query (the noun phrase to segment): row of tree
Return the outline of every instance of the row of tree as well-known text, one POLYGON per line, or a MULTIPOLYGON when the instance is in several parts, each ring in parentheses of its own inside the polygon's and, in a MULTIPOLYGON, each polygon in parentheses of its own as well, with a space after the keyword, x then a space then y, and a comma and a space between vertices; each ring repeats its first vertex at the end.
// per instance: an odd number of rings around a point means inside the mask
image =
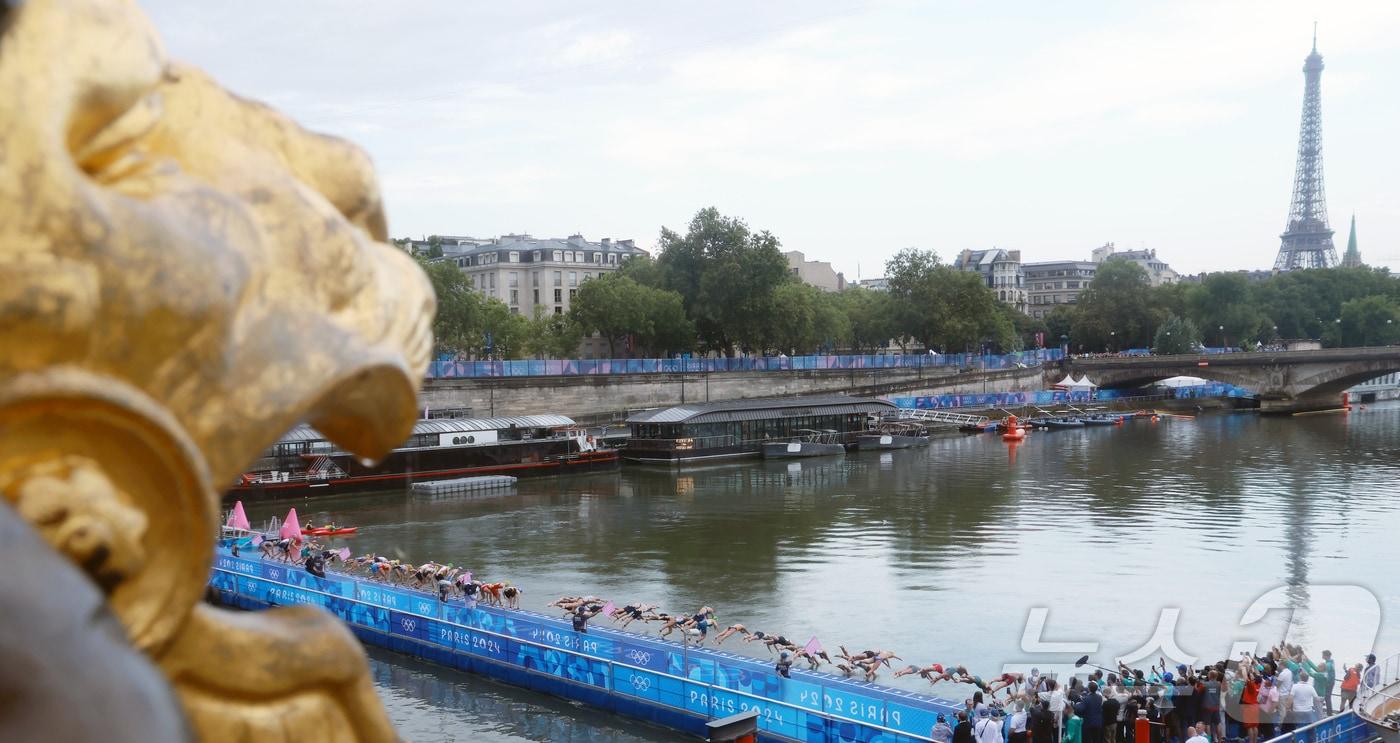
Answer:
POLYGON ((887 292, 856 288, 833 294, 801 282, 788 268, 777 238, 708 207, 695 214, 683 234, 663 227, 656 259, 631 258, 617 271, 581 283, 567 314, 516 315, 499 300, 473 291, 465 274, 452 262, 419 256, 438 294, 437 340, 439 351, 477 358, 566 358, 575 356, 584 335, 596 334, 607 341, 611 357, 664 357, 679 353, 757 354, 876 351, 891 346, 947 352, 1004 352, 1067 342, 1074 351, 1106 351, 1150 347, 1162 352, 1188 352, 1200 346, 1242 346, 1293 338, 1315 338, 1335 347, 1400 343, 1400 282, 1384 270, 1344 269, 1296 271, 1254 281, 1239 273, 1212 274, 1199 283, 1152 287, 1145 271, 1131 261, 1108 259, 1074 305, 1058 305, 1042 322, 999 302, 980 274, 955 270, 931 251, 907 248, 886 263, 887 292))
POLYGON ((1152 287, 1143 268, 1130 262, 1110 259, 1101 265, 1091 285, 1080 294, 1077 304, 1058 307, 1045 318, 1046 332, 1053 338, 1067 336, 1073 350, 1094 351, 1152 347, 1160 353, 1188 352, 1201 345, 1217 347, 1253 347, 1291 339, 1317 339, 1327 346, 1366 346, 1400 344, 1400 282, 1385 269, 1356 268, 1319 269, 1281 273, 1255 280, 1242 273, 1213 273, 1200 282, 1152 287))

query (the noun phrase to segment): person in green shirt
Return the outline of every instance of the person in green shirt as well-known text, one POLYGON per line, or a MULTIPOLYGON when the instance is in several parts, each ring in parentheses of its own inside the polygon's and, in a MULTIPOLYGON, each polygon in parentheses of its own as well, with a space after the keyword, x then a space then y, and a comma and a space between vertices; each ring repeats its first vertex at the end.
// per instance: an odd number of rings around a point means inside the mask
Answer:
POLYGON ((1071 711, 1071 715, 1066 723, 1064 732, 1061 743, 1082 743, 1082 735, 1083 719, 1072 712, 1072 707, 1067 706, 1071 711))
POLYGON ((1320 664, 1315 664, 1305 656, 1303 662, 1306 669, 1312 678, 1315 691, 1325 704, 1325 715, 1330 717, 1333 713, 1331 694, 1336 680, 1336 668, 1330 650, 1325 650, 1321 653, 1324 661, 1320 664))

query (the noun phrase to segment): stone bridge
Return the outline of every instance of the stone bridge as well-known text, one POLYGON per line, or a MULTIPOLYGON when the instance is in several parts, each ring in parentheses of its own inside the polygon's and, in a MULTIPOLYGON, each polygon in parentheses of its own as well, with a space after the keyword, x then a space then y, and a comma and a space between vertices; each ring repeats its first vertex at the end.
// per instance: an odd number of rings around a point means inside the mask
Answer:
POLYGON ((1305 351, 1130 357, 1081 357, 1044 363, 1042 368, 1043 380, 1047 387, 1061 381, 1067 373, 1077 378, 1083 376, 1103 388, 1135 388, 1174 376, 1193 376, 1227 383, 1258 393, 1262 413, 1289 413, 1338 408, 1341 404, 1341 393, 1356 384, 1400 370, 1400 346, 1364 348, 1341 348, 1305 351))

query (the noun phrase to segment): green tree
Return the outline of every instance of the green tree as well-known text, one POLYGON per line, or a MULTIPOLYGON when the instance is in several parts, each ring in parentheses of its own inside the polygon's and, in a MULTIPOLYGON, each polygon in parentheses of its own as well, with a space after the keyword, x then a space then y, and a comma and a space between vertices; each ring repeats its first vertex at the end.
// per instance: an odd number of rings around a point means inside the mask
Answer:
POLYGON ((1048 333, 1046 345, 1050 347, 1060 347, 1064 339, 1068 338, 1072 349, 1075 347, 1076 342, 1072 335, 1073 327, 1078 319, 1078 308, 1074 305, 1065 305, 1054 306, 1044 319, 1048 333))
POLYGON ((714 207, 699 211, 689 224, 685 236, 663 227, 659 241, 660 253, 657 260, 665 288, 680 293, 687 314, 695 324, 700 341, 708 349, 731 355, 736 346, 759 351, 770 332, 776 309, 774 291, 789 278, 786 260, 779 250, 779 241, 767 231, 753 233, 742 220, 721 215, 714 207))
POLYGON ((650 357, 668 357, 676 353, 690 352, 694 347, 696 338, 695 326, 685 315, 683 301, 679 293, 638 284, 637 302, 643 309, 644 322, 637 332, 637 346, 650 357))
POLYGON ((505 303, 495 298, 477 295, 481 304, 482 324, 481 333, 477 336, 474 351, 478 356, 488 356, 501 359, 520 359, 525 357, 531 330, 529 320, 518 314, 511 312, 505 303))
POLYGON ((1100 264, 1093 280, 1078 296, 1077 310, 1070 334, 1076 348, 1081 347, 1091 351, 1107 350, 1116 351, 1124 348, 1145 347, 1153 337, 1158 320, 1151 303, 1152 293, 1149 278, 1145 270, 1136 263, 1119 259, 1109 259, 1100 264))
POLYGON ((443 247, 443 242, 440 236, 436 235, 430 235, 427 240, 428 247, 427 258, 440 258, 444 256, 443 247))
POLYGON ((835 300, 840 304, 848 326, 850 347, 858 353, 873 353, 885 348, 895 335, 893 299, 888 292, 857 287, 836 294, 835 300))
POLYGON ((1017 345, 1014 327, 994 293, 986 286, 980 274, 960 271, 942 265, 935 252, 908 248, 896 254, 886 265, 886 275, 894 302, 893 323, 897 334, 912 337, 929 349, 940 349, 946 352, 1011 349, 1017 345))
POLYGON ((1272 327, 1254 296, 1254 290, 1245 274, 1231 273, 1212 274, 1187 291, 1186 300, 1189 315, 1201 330, 1206 343, 1211 346, 1240 345, 1273 335, 1271 331, 1265 332, 1266 325, 1272 327))
POLYGON ((625 342, 626 336, 638 332, 645 320, 645 308, 638 305, 638 293, 642 287, 630 278, 619 273, 611 273, 583 283, 572 301, 570 312, 579 327, 586 333, 598 333, 608 341, 610 358, 619 358, 618 345, 625 342))
POLYGON ((527 353, 537 358, 572 358, 577 354, 583 333, 571 314, 557 314, 549 312, 542 306, 536 306, 534 316, 531 320, 525 347, 527 353))
POLYGON ((610 274, 585 282, 573 300, 571 315, 582 332, 597 332, 608 341, 610 355, 615 358, 629 336, 634 340, 633 352, 654 356, 668 356, 673 353, 692 350, 695 340, 695 326, 685 315, 683 301, 679 293, 641 285, 621 272, 610 274))
POLYGON ((470 279, 452 262, 430 262, 422 256, 417 256, 419 263, 432 284, 437 299, 437 309, 433 327, 436 348, 439 353, 462 354, 471 354, 476 346, 475 342, 480 333, 484 319, 479 295, 472 291, 470 279))
POLYGON ((1385 296, 1374 295, 1346 301, 1341 307, 1339 330, 1339 344, 1348 347, 1390 345, 1400 344, 1400 311, 1395 302, 1385 296))
POLYGON ((1200 332, 1191 320, 1173 314, 1166 317, 1158 327, 1152 344, 1153 352, 1161 355, 1194 353, 1199 346, 1200 332))

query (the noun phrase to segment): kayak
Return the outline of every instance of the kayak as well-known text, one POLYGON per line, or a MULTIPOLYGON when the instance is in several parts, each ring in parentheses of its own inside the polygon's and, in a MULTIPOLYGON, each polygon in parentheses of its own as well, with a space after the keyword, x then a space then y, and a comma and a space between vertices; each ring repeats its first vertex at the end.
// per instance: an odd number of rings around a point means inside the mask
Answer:
POLYGON ((328 529, 324 528, 302 529, 303 535, 312 536, 339 536, 356 534, 358 527, 344 527, 342 528, 328 529))

